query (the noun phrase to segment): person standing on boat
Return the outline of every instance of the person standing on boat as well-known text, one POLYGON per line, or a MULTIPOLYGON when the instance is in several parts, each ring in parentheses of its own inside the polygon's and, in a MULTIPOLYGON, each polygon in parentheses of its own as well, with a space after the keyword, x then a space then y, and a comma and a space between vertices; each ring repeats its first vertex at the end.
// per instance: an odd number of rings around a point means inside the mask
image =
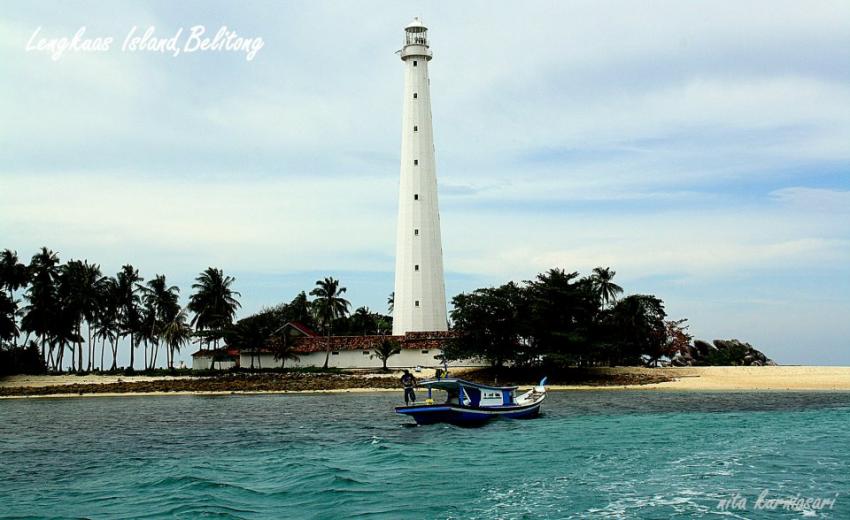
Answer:
POLYGON ((416 384, 416 380, 412 374, 407 370, 405 369, 403 374, 401 378, 401 382, 404 387, 404 397, 406 405, 409 405, 411 402, 415 404, 416 396, 415 398, 414 388, 416 384))

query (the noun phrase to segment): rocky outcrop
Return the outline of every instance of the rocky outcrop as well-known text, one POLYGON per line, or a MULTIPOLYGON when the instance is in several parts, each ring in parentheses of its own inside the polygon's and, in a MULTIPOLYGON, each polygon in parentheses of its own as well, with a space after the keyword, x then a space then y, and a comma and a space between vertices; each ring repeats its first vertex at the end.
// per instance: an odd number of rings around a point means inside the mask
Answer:
POLYGON ((777 364, 748 343, 742 342, 736 339, 729 340, 715 340, 711 343, 701 340, 695 340, 692 345, 688 345, 675 354, 670 361, 670 366, 765 366, 777 364))

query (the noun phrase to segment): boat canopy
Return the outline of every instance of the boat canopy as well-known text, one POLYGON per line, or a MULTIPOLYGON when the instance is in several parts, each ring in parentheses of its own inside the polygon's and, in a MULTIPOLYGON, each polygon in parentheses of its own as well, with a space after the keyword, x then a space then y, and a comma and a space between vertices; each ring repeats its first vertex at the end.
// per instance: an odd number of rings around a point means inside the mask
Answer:
POLYGON ((455 390, 459 387, 476 388, 484 390, 499 391, 505 390, 510 391, 517 390, 517 386, 498 387, 485 385, 456 378, 445 378, 443 379, 439 379, 425 380, 418 383, 419 386, 425 387, 431 389, 439 389, 447 391, 455 390))

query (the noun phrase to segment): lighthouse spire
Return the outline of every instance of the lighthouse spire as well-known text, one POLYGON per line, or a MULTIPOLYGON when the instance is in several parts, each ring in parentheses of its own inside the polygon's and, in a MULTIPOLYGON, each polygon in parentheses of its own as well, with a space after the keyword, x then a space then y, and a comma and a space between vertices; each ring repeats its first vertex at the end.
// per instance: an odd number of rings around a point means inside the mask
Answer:
POLYGON ((429 45, 427 27, 416 17, 404 30, 404 45, 400 53, 404 66, 404 86, 399 201, 397 228, 396 264, 393 321, 393 335, 399 335, 416 331, 447 331, 447 317, 437 188, 428 67, 432 57, 429 45))

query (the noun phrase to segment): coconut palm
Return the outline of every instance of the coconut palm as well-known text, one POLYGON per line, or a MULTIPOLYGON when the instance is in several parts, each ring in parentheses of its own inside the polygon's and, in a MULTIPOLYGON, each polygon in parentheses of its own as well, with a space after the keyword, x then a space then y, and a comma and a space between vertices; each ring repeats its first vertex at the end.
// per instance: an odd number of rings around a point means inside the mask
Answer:
POLYGON ((16 302, 4 292, 0 292, 0 347, 5 342, 11 342, 18 337, 19 331, 16 318, 17 310, 16 302))
POLYGON ((372 313, 368 307, 358 307, 352 315, 351 322, 352 330, 367 336, 371 331, 373 334, 377 325, 376 322, 376 316, 372 313))
POLYGON ((82 372, 82 339, 81 330, 83 318, 83 304, 82 300, 83 288, 83 262, 76 260, 72 260, 59 267, 58 285, 57 289, 59 300, 59 312, 54 325, 61 323, 70 325, 71 331, 57 331, 57 337, 63 338, 63 352, 66 341, 71 350, 71 362, 70 367, 73 372, 77 369, 82 372), (79 342, 75 341, 70 342, 72 335, 74 339, 79 338, 79 342), (79 364, 75 361, 79 353, 79 364))
POLYGON ((387 301, 388 309, 389 314, 392 315, 394 311, 394 295, 395 295, 394 291, 389 294, 387 301))
POLYGON ((96 336, 102 341, 101 348, 101 360, 100 367, 102 371, 104 367, 103 357, 107 339, 110 344, 112 356, 111 370, 117 370, 117 342, 121 334, 121 303, 119 291, 120 287, 117 279, 113 277, 106 277, 100 287, 100 303, 96 320, 97 329, 96 336))
POLYGON ((387 372, 387 362, 389 358, 400 353, 401 349, 399 342, 388 338, 384 338, 379 345, 370 356, 370 358, 379 358, 383 364, 383 370, 387 372))
POLYGON ((99 266, 90 264, 86 261, 73 260, 61 266, 59 278, 59 293, 62 312, 69 315, 65 318, 73 324, 74 335, 79 338, 74 348, 77 355, 77 369, 83 372, 83 347, 82 322, 86 321, 88 337, 88 370, 92 368, 94 351, 92 338, 94 325, 101 299, 101 291, 100 287, 104 280, 99 266))
POLYGON ((140 335, 142 319, 141 303, 138 286, 143 279, 132 265, 126 264, 117 275, 116 295, 119 312, 119 322, 121 326, 121 336, 130 336, 130 369, 134 369, 136 341, 140 335))
POLYGON ((30 284, 25 296, 29 304, 24 308, 24 315, 21 322, 21 330, 29 335, 33 334, 39 338, 42 357, 46 365, 55 367, 52 350, 51 335, 52 329, 58 310, 59 305, 57 291, 57 283, 59 258, 57 254, 43 246, 41 251, 33 256, 28 269, 31 275, 30 284))
POLYGON ((18 302, 14 296, 15 291, 25 286, 29 279, 29 271, 26 265, 18 261, 17 252, 6 249, 0 255, 0 308, 0 339, 15 344, 20 332, 17 322, 18 310, 18 302))
POLYGON ((190 323, 200 331, 209 331, 207 342, 214 340, 216 348, 221 337, 221 331, 232 324, 236 311, 241 305, 235 297, 242 295, 230 288, 236 278, 224 275, 222 270, 210 267, 196 278, 196 283, 191 287, 196 291, 190 298, 188 309, 196 314, 190 323))
POLYGON ((254 370, 254 359, 257 358, 260 362, 259 368, 262 368, 261 363, 261 359, 257 355, 265 344, 273 331, 259 320, 246 318, 228 327, 222 331, 222 335, 225 339, 228 346, 237 348, 243 351, 251 353, 250 369, 254 370))
POLYGON ((29 280, 29 270, 27 266, 19 261, 18 257, 16 252, 7 249, 0 253, 0 290, 5 289, 9 294, 10 299, 14 300, 14 292, 28 284, 29 280))
POLYGON ((616 273, 608 267, 597 267, 593 269, 593 273, 590 277, 593 286, 602 300, 606 305, 617 302, 617 296, 623 292, 623 288, 614 283, 613 279, 616 273))
MULTIPOLYGON (((339 286, 339 281, 331 277, 327 277, 322 280, 317 280, 315 288, 309 293, 315 297, 313 303, 319 323, 321 324, 324 332, 327 337, 332 336, 333 324, 334 320, 347 314, 350 303, 340 296, 348 289, 339 286)), ((324 364, 324 368, 328 367, 330 351, 329 348, 326 352, 326 358, 324 364)))
POLYGON ((281 367, 282 369, 285 365, 285 361, 289 359, 297 362, 300 358, 294 350, 294 346, 285 332, 279 336, 272 337, 267 343, 274 355, 274 360, 282 360, 281 367))
POLYGON ((193 333, 192 329, 188 322, 186 311, 178 308, 177 312, 169 322, 165 323, 159 333, 160 338, 167 348, 168 359, 167 362, 169 370, 174 368, 174 358, 175 352, 179 352, 181 347, 186 344, 191 340, 193 333))
POLYGON ((180 309, 178 302, 180 289, 176 286, 168 286, 165 275, 157 275, 145 285, 138 287, 142 293, 142 298, 146 311, 146 320, 144 324, 146 343, 151 342, 154 348, 147 368, 154 368, 158 357, 160 330, 174 319, 180 309))

